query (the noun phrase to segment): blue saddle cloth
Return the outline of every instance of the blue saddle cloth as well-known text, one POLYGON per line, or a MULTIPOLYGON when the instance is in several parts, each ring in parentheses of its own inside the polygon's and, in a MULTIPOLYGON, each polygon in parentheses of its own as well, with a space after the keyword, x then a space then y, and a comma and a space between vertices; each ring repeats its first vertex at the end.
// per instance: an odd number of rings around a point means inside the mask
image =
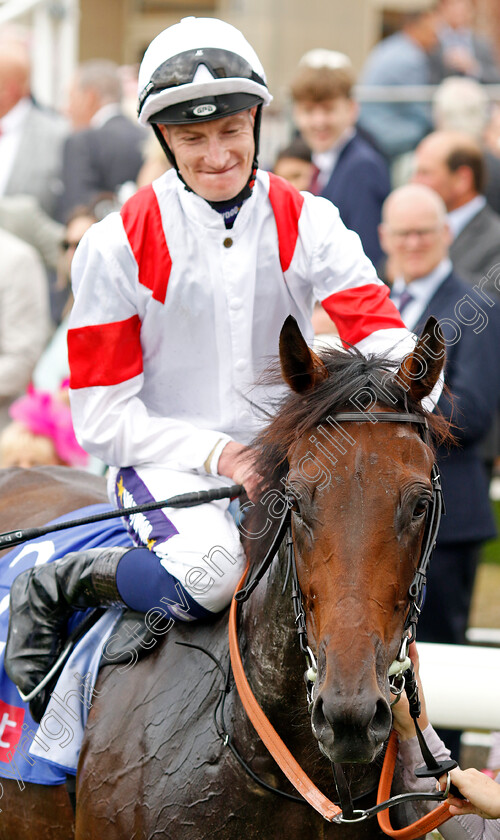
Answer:
MULTIPOLYGON (((28 704, 22 701, 16 687, 8 677, 4 669, 4 651, 8 632, 9 598, 10 587, 14 579, 24 570, 59 558, 70 552, 102 546, 131 546, 130 537, 124 527, 121 519, 117 518, 76 527, 46 535, 18 546, 0 559, 0 777, 16 780, 21 788, 27 782, 48 785, 56 785, 65 782, 66 774, 62 768, 32 757, 28 753, 38 727, 30 716, 28 704)), ((111 507, 105 503, 90 506, 60 517, 47 524, 53 524, 109 511, 111 507)))

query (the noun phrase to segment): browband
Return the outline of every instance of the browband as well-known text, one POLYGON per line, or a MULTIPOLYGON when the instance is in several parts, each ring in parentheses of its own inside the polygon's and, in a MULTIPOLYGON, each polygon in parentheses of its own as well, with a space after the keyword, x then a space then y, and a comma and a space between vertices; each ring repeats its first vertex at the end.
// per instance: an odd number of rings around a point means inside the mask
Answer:
POLYGON ((390 411, 386 412, 373 412, 369 411, 365 412, 357 411, 351 412, 343 412, 332 415, 332 418, 338 422, 347 421, 362 422, 375 422, 379 421, 384 422, 404 422, 417 423, 422 425, 428 429, 428 423, 426 417, 415 413, 411 413, 403 412, 399 413, 390 411))

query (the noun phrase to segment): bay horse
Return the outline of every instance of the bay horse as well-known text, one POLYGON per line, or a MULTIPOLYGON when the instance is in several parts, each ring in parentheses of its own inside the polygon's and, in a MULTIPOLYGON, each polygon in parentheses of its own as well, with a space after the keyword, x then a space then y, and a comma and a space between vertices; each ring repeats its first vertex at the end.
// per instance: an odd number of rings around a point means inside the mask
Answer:
MULTIPOLYGON (((292 318, 286 321, 280 337, 281 371, 290 392, 255 444, 258 468, 266 487, 259 505, 248 502, 242 528, 252 576, 272 542, 279 503, 290 503, 297 581, 295 585, 284 552, 279 552, 239 613, 239 639, 246 674, 263 711, 306 772, 332 799, 336 797, 331 762, 343 764, 347 784, 356 803, 373 802, 383 748, 392 727, 388 670, 400 650, 409 610, 409 592, 421 554, 428 506, 432 497, 433 449, 422 429, 425 422, 444 438, 439 419, 425 413, 420 401, 431 393, 444 363, 444 344, 436 321, 430 318, 414 351, 395 372, 389 359, 365 358, 356 351, 329 350, 317 356, 307 346, 292 318), (305 664, 290 599, 290 585, 300 586, 307 646, 318 665, 308 710, 304 681, 305 664), (360 400, 381 419, 393 413, 392 422, 362 422, 360 400)), ((206 838, 254 840, 383 837, 376 821, 337 825, 328 822, 306 804, 293 801, 294 791, 256 734, 231 683, 224 676, 228 666, 227 613, 209 622, 179 623, 133 667, 116 665, 100 671, 79 760, 75 818, 64 787, 19 789, 14 781, 2 780, 0 840, 130 840, 202 840, 206 838), (237 759, 236 752, 250 769, 247 773, 237 759), (268 788, 279 788, 285 795, 277 795, 268 788)), ((100 481, 63 468, 7 472, 0 476, 0 530, 40 524, 78 507, 106 498, 100 481)), ((409 807, 397 819, 411 821, 409 807)))

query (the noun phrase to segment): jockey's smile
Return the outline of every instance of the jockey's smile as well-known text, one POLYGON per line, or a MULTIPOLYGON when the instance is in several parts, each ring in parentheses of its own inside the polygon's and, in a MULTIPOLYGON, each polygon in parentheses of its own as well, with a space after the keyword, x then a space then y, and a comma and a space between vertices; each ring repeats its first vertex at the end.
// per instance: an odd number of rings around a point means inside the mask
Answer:
POLYGON ((249 179, 252 167, 255 146, 254 135, 254 124, 256 107, 233 115, 201 123, 159 126, 160 130, 174 155, 181 175, 186 184, 198 195, 208 201, 229 201, 241 191, 249 179))

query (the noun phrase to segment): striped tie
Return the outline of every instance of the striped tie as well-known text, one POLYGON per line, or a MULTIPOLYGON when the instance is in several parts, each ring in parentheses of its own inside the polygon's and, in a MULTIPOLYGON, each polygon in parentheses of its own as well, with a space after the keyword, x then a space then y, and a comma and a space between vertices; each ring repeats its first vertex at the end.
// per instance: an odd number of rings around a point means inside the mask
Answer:
POLYGON ((399 302, 397 306, 399 310, 400 314, 402 314, 404 310, 410 302, 414 299, 413 295, 410 293, 406 287, 405 289, 400 297, 399 302))
POLYGON ((309 191, 314 195, 320 195, 321 191, 319 184, 319 178, 321 170, 312 163, 313 168, 313 172, 311 180, 309 187, 309 191))

